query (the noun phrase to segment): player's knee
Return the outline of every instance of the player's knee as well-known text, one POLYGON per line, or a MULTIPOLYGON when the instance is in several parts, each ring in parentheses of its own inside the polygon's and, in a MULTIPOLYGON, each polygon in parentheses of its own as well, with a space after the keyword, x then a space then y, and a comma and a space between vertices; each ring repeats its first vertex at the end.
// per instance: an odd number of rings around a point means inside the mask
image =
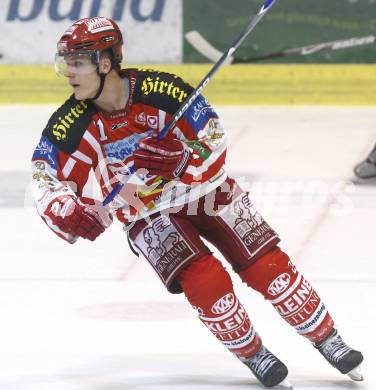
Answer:
POLYGON ((224 268, 220 261, 211 255, 206 255, 194 261, 182 270, 177 277, 177 279, 189 301, 194 305, 196 302, 200 302, 205 295, 205 301, 209 302, 213 302, 222 297, 228 293, 233 291, 232 282, 228 273, 224 268))
POLYGON ((273 299, 282 290, 288 287, 296 278, 297 271, 288 256, 279 247, 275 247, 249 266, 248 268, 241 272, 239 274, 243 282, 244 282, 249 286, 264 295, 265 299, 273 299))

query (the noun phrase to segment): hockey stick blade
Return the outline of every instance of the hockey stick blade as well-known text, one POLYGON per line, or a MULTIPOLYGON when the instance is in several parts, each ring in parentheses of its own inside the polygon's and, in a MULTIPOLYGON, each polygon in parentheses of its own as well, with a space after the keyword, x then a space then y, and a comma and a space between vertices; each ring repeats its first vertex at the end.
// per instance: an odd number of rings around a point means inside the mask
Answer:
MULTIPOLYGON (((221 57, 223 53, 210 44, 198 31, 194 30, 186 33, 185 36, 186 39, 195 50, 213 62, 217 62, 221 57)), ((232 63, 235 58, 231 57, 228 59, 228 63, 232 63)))
MULTIPOLYGON (((208 73, 186 99, 178 110, 173 116, 168 123, 160 132, 157 137, 158 140, 163 139, 171 129, 175 126, 177 122, 184 114, 192 103, 199 95, 222 65, 224 65, 241 44, 276 1, 277 0, 267 0, 256 15, 251 20, 249 23, 241 32, 233 42, 226 52, 223 53, 223 54, 208 73)), ((105 199, 102 204, 105 206, 110 203, 121 190, 125 184, 118 183, 105 199)))
MULTIPOLYGON (((376 35, 368 35, 370 36, 354 37, 347 39, 319 43, 296 48, 284 50, 255 57, 237 58, 233 58, 227 63, 250 63, 265 60, 296 55, 309 55, 326 50, 338 50, 351 48, 374 44, 376 41, 376 35)), ((223 54, 223 53, 210 44, 198 31, 193 30, 186 33, 185 37, 190 44, 201 54, 213 62, 223 54)))

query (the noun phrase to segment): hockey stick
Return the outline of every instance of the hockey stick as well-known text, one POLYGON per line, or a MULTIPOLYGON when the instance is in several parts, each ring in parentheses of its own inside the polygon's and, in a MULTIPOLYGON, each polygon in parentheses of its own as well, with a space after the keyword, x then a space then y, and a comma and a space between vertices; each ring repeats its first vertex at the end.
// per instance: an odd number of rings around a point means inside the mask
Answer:
MULTIPOLYGON (((256 15, 253 17, 249 23, 241 32, 228 49, 220 57, 208 73, 186 99, 181 106, 168 123, 161 131, 156 138, 159 140, 163 139, 170 130, 175 126, 177 122, 184 114, 192 103, 207 85, 218 70, 232 55, 271 7, 276 0, 267 0, 256 15)), ((105 206, 113 200, 115 196, 119 193, 124 184, 119 182, 110 193, 103 201, 103 206, 105 206)))
MULTIPOLYGON (((238 63, 249 63, 276 58, 298 55, 310 55, 325 50, 338 50, 374 44, 376 41, 376 35, 368 35, 370 36, 355 37, 347 39, 319 43, 296 48, 288 49, 255 57, 237 58, 231 57, 229 63, 235 64, 238 63)), ((185 36, 186 40, 201 54, 215 63, 223 54, 206 40, 199 32, 194 30, 186 33, 185 36)))

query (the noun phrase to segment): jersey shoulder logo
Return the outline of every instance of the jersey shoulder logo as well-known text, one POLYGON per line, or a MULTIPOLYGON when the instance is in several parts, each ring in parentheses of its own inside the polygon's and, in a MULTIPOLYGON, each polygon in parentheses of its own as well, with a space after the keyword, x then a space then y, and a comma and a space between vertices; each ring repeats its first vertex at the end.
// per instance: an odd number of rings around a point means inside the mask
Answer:
POLYGON ((151 70, 138 69, 137 79, 134 92, 133 103, 143 103, 165 111, 172 114, 176 112, 189 95, 193 90, 192 86, 185 82, 179 77, 173 74, 151 70))
POLYGON ((95 107, 89 101, 85 100, 78 101, 72 95, 65 103, 54 112, 43 132, 43 135, 47 137, 58 149, 66 153, 71 154, 77 149, 83 135, 90 124, 96 111, 95 107))

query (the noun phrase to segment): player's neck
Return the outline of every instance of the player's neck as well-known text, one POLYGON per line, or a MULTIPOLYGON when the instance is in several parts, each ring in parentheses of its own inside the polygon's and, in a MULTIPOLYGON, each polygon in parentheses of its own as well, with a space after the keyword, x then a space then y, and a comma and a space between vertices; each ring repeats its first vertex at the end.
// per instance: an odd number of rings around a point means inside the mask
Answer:
POLYGON ((129 93, 128 80, 125 78, 120 78, 116 72, 112 72, 107 75, 104 87, 102 92, 98 99, 94 101, 97 106, 101 109, 105 111, 110 112, 123 109, 125 107, 129 97, 129 93))

